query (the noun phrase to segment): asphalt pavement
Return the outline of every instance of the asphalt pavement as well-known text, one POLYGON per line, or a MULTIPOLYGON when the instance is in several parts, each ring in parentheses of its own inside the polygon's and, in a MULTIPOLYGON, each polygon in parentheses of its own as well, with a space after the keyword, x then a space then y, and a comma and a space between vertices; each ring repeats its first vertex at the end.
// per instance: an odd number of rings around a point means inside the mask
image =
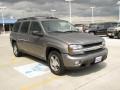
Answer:
POLYGON ((73 70, 67 71, 65 75, 61 76, 59 76, 55 75, 50 72, 49 68, 46 68, 44 71, 42 68, 42 71, 46 73, 41 74, 36 74, 36 76, 34 72, 34 75, 30 77, 26 75, 18 70, 19 69, 22 67, 25 68, 23 67, 29 66, 36 63, 39 63, 46 67, 47 67, 46 63, 39 59, 28 55, 24 55, 23 57, 19 57, 19 58, 14 56, 12 50, 9 39, 9 35, 1 35, 0 38, 0 90, 120 90, 120 39, 110 39, 106 37, 102 37, 105 39, 106 43, 106 47, 107 47, 109 52, 108 57, 105 61, 96 65, 88 67, 83 69, 77 70, 73 70))

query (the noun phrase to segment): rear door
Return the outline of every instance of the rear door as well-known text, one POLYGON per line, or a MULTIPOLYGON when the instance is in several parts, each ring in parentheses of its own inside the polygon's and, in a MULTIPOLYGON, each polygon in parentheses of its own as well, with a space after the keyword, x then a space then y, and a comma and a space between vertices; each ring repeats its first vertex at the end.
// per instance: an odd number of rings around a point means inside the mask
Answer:
POLYGON ((20 49, 26 52, 28 48, 26 44, 27 43, 29 39, 28 38, 28 33, 30 22, 31 21, 24 21, 21 26, 18 37, 18 42, 20 49))

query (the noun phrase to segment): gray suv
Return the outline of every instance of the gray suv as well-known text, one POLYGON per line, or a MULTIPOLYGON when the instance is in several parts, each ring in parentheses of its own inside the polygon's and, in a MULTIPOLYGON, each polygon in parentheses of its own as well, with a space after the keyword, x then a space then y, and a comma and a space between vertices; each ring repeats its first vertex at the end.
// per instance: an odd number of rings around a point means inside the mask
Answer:
POLYGON ((19 57, 20 56, 24 53, 26 53, 39 58, 43 60, 46 60, 51 71, 52 72, 55 74, 60 75, 64 73, 66 69, 74 68, 78 68, 87 66, 95 64, 101 62, 107 58, 107 54, 108 52, 105 46, 105 40, 100 37, 92 35, 85 33, 81 33, 72 25, 69 22, 52 17, 28 17, 30 18, 26 18, 20 19, 16 22, 10 35, 10 40, 13 48, 13 52, 15 56, 19 57))

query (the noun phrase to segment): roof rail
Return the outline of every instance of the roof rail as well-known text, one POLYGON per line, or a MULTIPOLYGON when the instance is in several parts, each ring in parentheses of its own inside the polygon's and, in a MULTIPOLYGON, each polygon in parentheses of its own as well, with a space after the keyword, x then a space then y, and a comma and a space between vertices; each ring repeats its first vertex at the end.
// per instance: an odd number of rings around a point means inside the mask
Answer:
POLYGON ((56 17, 46 17, 46 19, 59 19, 56 17))
POLYGON ((55 17, 45 16, 36 16, 34 17, 29 17, 18 19, 18 21, 25 20, 35 20, 40 18, 47 19, 59 19, 55 17))

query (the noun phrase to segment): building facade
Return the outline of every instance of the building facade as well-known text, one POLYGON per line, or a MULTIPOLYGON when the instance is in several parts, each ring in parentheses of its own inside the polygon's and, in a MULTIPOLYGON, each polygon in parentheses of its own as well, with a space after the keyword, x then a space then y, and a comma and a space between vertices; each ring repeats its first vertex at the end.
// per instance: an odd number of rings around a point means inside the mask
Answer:
POLYGON ((4 31, 5 28, 5 31, 11 31, 12 28, 14 24, 17 20, 15 19, 3 19, 5 20, 1 19, 0 20, 0 33, 4 31), (3 27, 3 22, 4 24, 4 30, 3 27))

